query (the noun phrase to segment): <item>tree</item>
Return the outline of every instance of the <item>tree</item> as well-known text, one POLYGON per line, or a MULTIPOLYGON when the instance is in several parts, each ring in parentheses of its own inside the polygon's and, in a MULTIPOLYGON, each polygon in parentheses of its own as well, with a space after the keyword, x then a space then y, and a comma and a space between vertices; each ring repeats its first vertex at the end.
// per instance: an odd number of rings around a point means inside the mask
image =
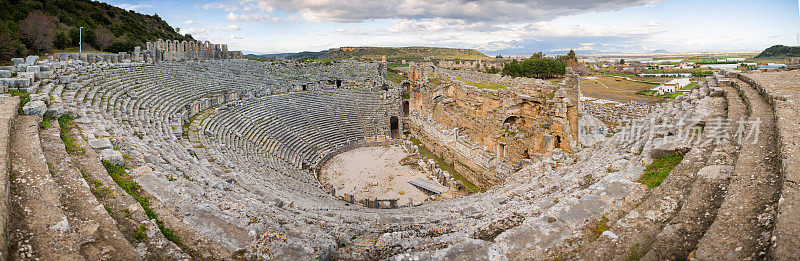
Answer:
POLYGON ((54 43, 54 47, 57 49, 65 49, 71 46, 71 42, 66 32, 63 31, 59 31, 56 35, 56 37, 54 43))
POLYGON ((0 21, 0 60, 7 61, 12 58, 24 55, 26 49, 24 44, 19 40, 18 33, 13 22, 9 21, 0 21))
POLYGON ((95 31, 95 47, 102 51, 107 49, 114 44, 114 36, 110 31, 103 27, 101 27, 96 30, 95 31))
POLYGON ((546 58, 535 58, 544 56, 540 53, 533 55, 532 57, 521 62, 515 60, 510 63, 506 64, 502 70, 502 74, 517 77, 544 78, 552 78, 558 76, 564 75, 566 70, 566 63, 560 59, 546 58))
POLYGON ((498 55, 494 58, 498 59, 502 59, 504 57, 502 55, 498 55))
POLYGON ((625 60, 624 59, 620 59, 619 63, 620 65, 624 65, 625 64, 625 60))
POLYGON ((73 27, 69 29, 68 34, 68 38, 70 42, 70 46, 77 46, 79 45, 80 31, 78 27, 73 27))
POLYGON ((52 48, 55 37, 56 19, 37 10, 30 12, 26 18, 19 23, 19 30, 21 39, 24 41, 29 48, 39 51, 48 51, 52 48))

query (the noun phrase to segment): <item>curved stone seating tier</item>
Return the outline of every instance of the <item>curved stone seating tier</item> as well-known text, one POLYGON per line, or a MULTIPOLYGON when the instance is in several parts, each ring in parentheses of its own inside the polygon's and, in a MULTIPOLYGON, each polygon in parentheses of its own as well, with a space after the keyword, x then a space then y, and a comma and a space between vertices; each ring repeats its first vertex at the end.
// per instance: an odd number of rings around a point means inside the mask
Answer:
POLYGON ((298 168, 317 169, 323 159, 345 147, 358 142, 362 142, 368 137, 388 134, 388 107, 378 98, 368 98, 371 92, 354 89, 326 90, 275 95, 244 101, 240 104, 212 117, 204 129, 206 133, 216 134, 215 139, 227 144, 243 139, 258 144, 262 144, 268 154, 275 155, 298 168), (230 132, 239 139, 231 140, 230 132))
MULTIPOLYGON (((647 153, 637 153, 643 140, 622 144, 606 140, 591 150, 578 151, 570 160, 558 159, 558 165, 541 161, 525 167, 505 184, 482 193, 400 209, 370 209, 337 199, 322 188, 312 172, 330 155, 371 138, 389 135, 388 117, 396 113, 396 98, 365 82, 384 82, 377 75, 378 65, 348 61, 327 66, 319 64, 269 63, 240 60, 146 64, 142 65, 67 67, 59 71, 60 76, 73 75, 76 89, 61 83, 41 89, 77 110, 81 118, 76 120, 86 138, 109 137, 122 152, 131 158, 125 161, 140 168, 129 171, 141 186, 182 222, 211 240, 226 245, 233 251, 250 247, 245 244, 229 245, 233 234, 244 235, 252 241, 264 232, 287 234, 286 242, 270 246, 276 249, 304 246, 319 255, 328 249, 337 249, 338 244, 359 245, 354 235, 374 236, 393 246, 433 246, 454 245, 488 233, 491 244, 497 243, 504 253, 537 249, 543 252, 566 246, 559 243, 581 234, 589 223, 605 215, 613 220, 613 213, 627 213, 645 196, 644 188, 636 182, 647 161, 647 153), (523 217, 509 229, 503 222, 523 217), (310 91, 285 93, 303 85, 310 91), (184 124, 191 131, 189 140, 183 137, 184 124), (387 230, 402 236, 381 237, 387 230), (491 235, 499 226, 508 229, 491 235), (219 98, 231 92, 236 98, 219 98), (342 80, 340 88, 336 88, 336 80, 342 80)), ((650 114, 644 118, 678 119, 679 112, 692 109, 697 104, 685 101, 659 106, 660 115, 650 114)), ((338 252, 346 259, 365 259, 357 254, 338 252)))

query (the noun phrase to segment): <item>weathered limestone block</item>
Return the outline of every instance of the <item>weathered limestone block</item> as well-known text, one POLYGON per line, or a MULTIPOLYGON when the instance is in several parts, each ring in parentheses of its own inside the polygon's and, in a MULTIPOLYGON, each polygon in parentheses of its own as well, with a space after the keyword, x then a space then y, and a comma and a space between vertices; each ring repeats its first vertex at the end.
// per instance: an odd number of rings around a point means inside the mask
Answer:
POLYGON ((28 56, 27 58, 26 56, 25 63, 26 65, 31 66, 36 64, 36 61, 40 58, 37 56, 28 56))
POLYGON ((117 166, 121 166, 125 164, 124 159, 124 158, 121 152, 111 149, 104 149, 100 154, 99 156, 101 161, 106 161, 117 166))
POLYGON ((89 144, 91 145, 93 149, 109 149, 114 147, 108 138, 100 138, 98 139, 93 139, 89 140, 89 144))
POLYGON ((46 94, 31 94, 30 97, 30 101, 41 101, 45 103, 46 105, 49 101, 49 96, 46 94))
POLYGON ((522 225, 508 230, 499 235, 495 240, 502 250, 507 253, 512 260, 541 260, 550 258, 545 251, 550 247, 571 235, 571 231, 561 223, 554 220, 552 223, 542 222, 536 222, 526 223, 522 225))
POLYGON ((46 104, 42 101, 33 101, 26 103, 24 107, 23 108, 23 112, 25 115, 38 116, 42 116, 46 113, 47 108, 46 104))
POLYGON ((56 118, 57 118, 63 115, 64 113, 64 109, 63 105, 59 104, 51 104, 48 108, 46 112, 45 111, 45 116, 56 118))

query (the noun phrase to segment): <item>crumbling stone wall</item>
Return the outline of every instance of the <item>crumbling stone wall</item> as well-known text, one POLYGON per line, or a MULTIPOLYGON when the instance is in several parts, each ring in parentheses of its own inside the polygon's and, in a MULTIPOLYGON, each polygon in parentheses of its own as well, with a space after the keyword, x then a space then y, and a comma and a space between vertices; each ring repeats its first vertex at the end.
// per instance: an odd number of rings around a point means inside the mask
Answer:
MULTIPOLYGON (((557 148, 570 152, 577 146, 579 103, 579 76, 569 72, 563 84, 552 84, 539 80, 516 80, 515 86, 497 90, 481 89, 456 81, 448 81, 435 85, 430 81, 414 81, 411 88, 409 106, 411 111, 409 118, 412 132, 435 152, 466 172, 465 176, 474 176, 472 182, 487 186, 503 182, 508 169, 516 170, 525 164, 537 160, 543 155, 548 155, 557 148)), ((489 83, 498 76, 468 71, 470 78, 489 83)), ((445 78, 454 71, 435 68, 445 78)), ((457 75, 461 78, 465 72, 459 71, 457 75)), ((427 77, 414 77, 419 80, 427 77)))

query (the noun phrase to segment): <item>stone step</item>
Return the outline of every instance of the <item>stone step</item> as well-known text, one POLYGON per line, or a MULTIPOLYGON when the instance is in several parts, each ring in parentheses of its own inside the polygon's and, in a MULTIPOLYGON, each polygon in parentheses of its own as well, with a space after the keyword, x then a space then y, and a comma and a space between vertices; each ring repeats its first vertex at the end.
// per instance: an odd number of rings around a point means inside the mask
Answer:
POLYGON ((10 191, 9 168, 9 147, 12 124, 16 118, 18 113, 17 109, 20 101, 18 97, 9 97, 7 98, 0 98, 0 227, 2 233, 0 233, 0 259, 5 260, 9 253, 8 248, 8 242, 9 240, 7 226, 9 222, 9 216, 11 208, 9 197, 10 191))
POLYGON ((584 252, 580 254, 581 259, 598 260, 624 259, 631 255, 640 257, 647 253, 653 240, 678 213, 680 204, 690 192, 696 173, 706 164, 706 160, 711 153, 711 147, 695 147, 685 155, 683 160, 674 168, 659 186, 650 190, 649 194, 641 204, 611 226, 610 230, 615 236, 602 236, 588 246, 584 252))
POLYGON ((760 259, 766 257, 771 241, 773 223, 776 215, 782 179, 780 172, 780 167, 777 136, 772 108, 755 89, 741 81, 734 81, 734 85, 742 93, 750 111, 749 116, 749 121, 760 120, 757 143, 753 144, 751 140, 744 140, 735 164, 725 198, 718 212, 716 219, 698 244, 696 256, 701 259, 760 259))
MULTIPOLYGON (((709 160, 709 164, 714 164, 700 169, 691 191, 677 216, 659 233, 649 251, 642 259, 648 260, 672 260, 687 259, 696 246, 698 242, 714 220, 725 194, 725 189, 729 184, 732 167, 735 161, 737 146, 734 141, 729 139, 722 144, 718 144, 713 151, 709 160)), ((725 96, 727 104, 727 117, 735 123, 741 120, 746 120, 746 108, 738 92, 731 87, 725 86, 725 96)))
POLYGON ((123 189, 117 185, 100 161, 98 154, 79 134, 78 128, 72 128, 68 134, 72 139, 79 150, 84 152, 70 154, 70 160, 89 181, 98 193, 95 198, 109 210, 109 214, 116 224, 117 230, 121 232, 127 241, 134 243, 136 251, 145 259, 151 260, 156 259, 179 259, 189 257, 178 246, 164 238, 155 222, 150 220, 139 203, 123 189), (137 234, 141 230, 147 237, 137 239, 137 234))
POLYGON ((80 230, 90 228, 81 224, 76 220, 70 220, 66 214, 58 184, 54 181, 42 150, 38 133, 38 123, 42 119, 34 116, 21 116, 14 122, 11 137, 10 151, 12 183, 12 191, 11 196, 14 207, 8 232, 12 236, 9 259, 36 258, 47 260, 63 259, 74 260, 81 260, 86 258, 80 254, 81 245, 92 240, 83 236, 80 230))
POLYGON ((72 162, 60 137, 60 127, 58 121, 52 120, 49 128, 40 130, 42 148, 54 180, 59 188, 66 213, 73 220, 78 220, 83 228, 76 227, 77 231, 90 232, 81 236, 93 236, 93 242, 82 245, 82 252, 87 259, 93 260, 122 259, 133 260, 140 259, 139 255, 118 229, 115 222, 103 205, 98 202, 91 190, 87 180, 82 177, 81 172, 72 162))

